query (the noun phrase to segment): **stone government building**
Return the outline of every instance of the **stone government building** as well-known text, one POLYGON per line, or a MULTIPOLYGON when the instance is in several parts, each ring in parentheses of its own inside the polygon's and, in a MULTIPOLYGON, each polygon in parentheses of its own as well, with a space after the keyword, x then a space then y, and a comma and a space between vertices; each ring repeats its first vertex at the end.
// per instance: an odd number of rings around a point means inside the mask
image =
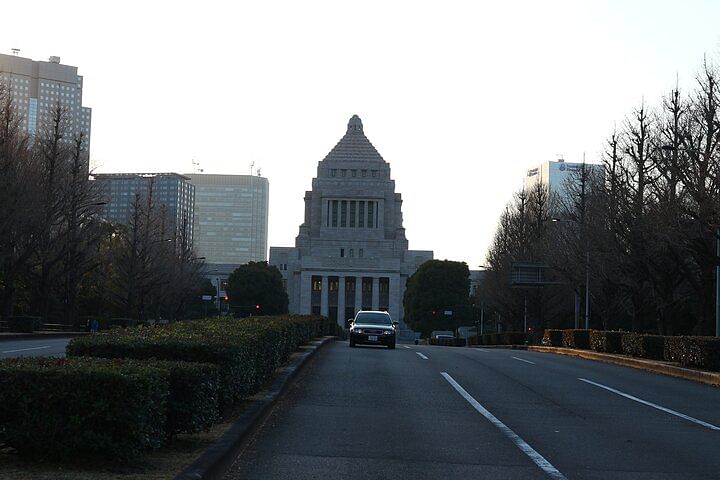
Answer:
POLYGON ((295 242, 295 247, 271 247, 269 263, 280 269, 289 297, 289 311, 293 313, 325 315, 344 326, 360 310, 386 310, 405 330, 402 300, 407 279, 424 262, 433 258, 433 251, 409 250, 402 222, 401 194, 395 192, 395 183, 391 178, 389 165, 365 136, 360 118, 355 114, 349 121, 346 133, 325 158, 318 163, 317 178, 312 179, 312 190, 305 193, 305 218, 295 242))

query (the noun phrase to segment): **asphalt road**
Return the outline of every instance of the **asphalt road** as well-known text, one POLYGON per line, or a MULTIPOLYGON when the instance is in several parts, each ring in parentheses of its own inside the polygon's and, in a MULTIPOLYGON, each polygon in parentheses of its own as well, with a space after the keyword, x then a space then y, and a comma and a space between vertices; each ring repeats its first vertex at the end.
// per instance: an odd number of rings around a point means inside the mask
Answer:
POLYGON ((6 358, 26 356, 59 356, 63 357, 65 354, 65 347, 72 337, 54 337, 45 339, 41 338, 10 340, 0 341, 0 358, 6 358))
POLYGON ((395 350, 371 347, 349 348, 347 342, 337 342, 318 353, 248 442, 225 479, 399 479, 473 478, 494 479, 720 479, 720 388, 593 361, 538 352, 401 345, 395 350))

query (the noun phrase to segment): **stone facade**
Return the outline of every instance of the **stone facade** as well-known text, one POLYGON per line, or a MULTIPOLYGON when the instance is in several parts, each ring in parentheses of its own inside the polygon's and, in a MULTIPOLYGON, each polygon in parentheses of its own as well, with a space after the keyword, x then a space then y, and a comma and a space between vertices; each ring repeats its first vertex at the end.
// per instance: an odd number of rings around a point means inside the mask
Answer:
POLYGON ((292 313, 316 313, 328 316, 342 325, 359 310, 386 310, 404 329, 402 300, 407 279, 424 262, 433 258, 433 251, 408 251, 408 244, 402 222, 401 195, 395 192, 395 184, 391 177, 389 164, 383 159, 364 134, 362 122, 356 115, 349 120, 347 132, 333 149, 318 165, 317 177, 312 180, 312 190, 305 193, 305 219, 299 230, 294 247, 270 247, 270 263, 281 271, 290 301, 289 308, 292 313))

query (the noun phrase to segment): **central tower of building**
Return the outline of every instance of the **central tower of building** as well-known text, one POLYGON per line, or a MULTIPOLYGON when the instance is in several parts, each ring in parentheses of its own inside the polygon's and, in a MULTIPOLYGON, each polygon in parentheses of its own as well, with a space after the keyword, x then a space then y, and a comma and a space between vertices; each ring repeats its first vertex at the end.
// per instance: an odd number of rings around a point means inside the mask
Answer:
POLYGON ((391 178, 389 165, 365 136, 360 118, 355 114, 349 121, 346 133, 325 158, 318 163, 317 177, 312 180, 312 190, 305 193, 305 217, 295 241, 295 247, 270 247, 270 263, 281 271, 290 301, 289 308, 291 313, 322 314, 344 326, 359 310, 385 310, 404 327, 402 301, 407 278, 424 262, 433 258, 432 251, 410 251, 402 222, 401 195, 395 192, 395 183, 391 178))

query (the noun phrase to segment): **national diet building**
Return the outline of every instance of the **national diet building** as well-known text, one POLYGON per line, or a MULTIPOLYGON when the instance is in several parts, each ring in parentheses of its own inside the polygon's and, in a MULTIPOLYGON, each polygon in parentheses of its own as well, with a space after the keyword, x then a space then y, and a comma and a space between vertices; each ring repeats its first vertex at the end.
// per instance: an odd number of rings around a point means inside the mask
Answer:
POLYGON ((280 270, 289 298, 289 309, 291 313, 324 315, 344 326, 360 310, 387 310, 395 321, 401 322, 401 330, 405 330, 402 301, 407 279, 424 262, 433 258, 433 251, 409 250, 402 221, 401 194, 395 192, 395 182, 391 178, 389 165, 365 136, 360 118, 355 114, 348 123, 347 131, 337 144, 318 165, 316 178, 312 179, 312 190, 305 193, 305 214, 293 247, 270 247, 270 263, 280 270))

